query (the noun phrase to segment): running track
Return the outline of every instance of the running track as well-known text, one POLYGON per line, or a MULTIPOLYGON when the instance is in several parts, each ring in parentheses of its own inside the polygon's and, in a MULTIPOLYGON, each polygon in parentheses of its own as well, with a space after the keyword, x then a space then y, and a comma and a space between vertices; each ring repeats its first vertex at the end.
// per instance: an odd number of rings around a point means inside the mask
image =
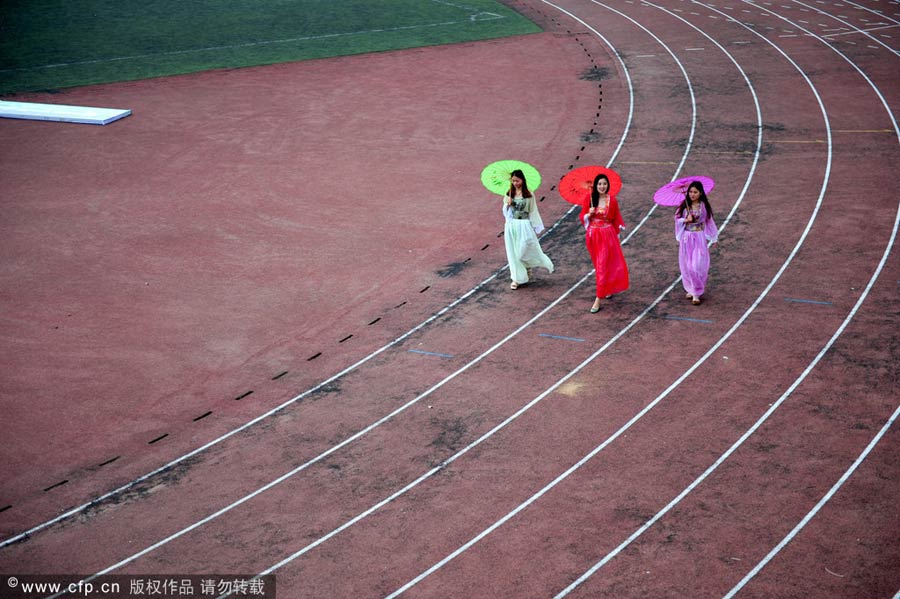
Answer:
MULTIPOLYGON (((542 192, 570 167, 584 160, 612 163, 628 184, 621 197, 629 234, 625 248, 633 287, 590 316, 591 282, 578 228, 563 206, 548 209, 544 220, 561 220, 543 241, 560 270, 515 294, 507 292, 500 254, 493 255, 498 275, 454 277, 446 305, 475 287, 474 293, 370 359, 348 350, 330 362, 339 377, 267 418, 95 506, 41 529, 54 514, 45 497, 21 498, 29 514, 7 538, 32 527, 31 537, 0 548, 2 571, 151 573, 274 572, 290 597, 414 596, 419 597, 687 596, 796 597, 891 597, 900 590, 900 548, 894 499, 900 490, 897 456, 898 290, 896 174, 884 166, 897 162, 900 138, 894 114, 900 92, 896 36, 900 7, 895 3, 621 3, 532 1, 514 5, 546 27, 572 73, 594 72, 601 78, 591 97, 573 106, 575 120, 544 152, 556 160, 542 192), (707 301, 698 309, 681 300, 670 218, 646 201, 657 185, 679 174, 706 172, 720 182, 712 197, 722 231, 707 301)), ((87 481, 67 500, 75 505, 115 488, 87 481)))

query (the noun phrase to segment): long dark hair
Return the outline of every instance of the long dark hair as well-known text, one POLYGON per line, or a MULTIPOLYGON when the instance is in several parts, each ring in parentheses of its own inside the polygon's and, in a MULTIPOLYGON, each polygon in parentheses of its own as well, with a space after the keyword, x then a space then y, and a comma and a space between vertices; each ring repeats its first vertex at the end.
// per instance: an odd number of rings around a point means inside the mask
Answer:
POLYGON ((594 178, 591 190, 591 206, 596 208, 599 204, 599 193, 597 190, 597 183, 601 178, 607 181, 607 195, 611 195, 610 192, 611 185, 608 176, 602 173, 601 173, 594 178))
MULTIPOLYGON (((522 198, 528 198, 532 197, 532 194, 528 188, 527 181, 525 176, 522 170, 517 169, 510 172, 510 178, 515 177, 522 179, 522 198)), ((510 188, 508 194, 509 198, 515 198, 516 190, 514 186, 510 182, 510 188)))
POLYGON ((706 195, 702 183, 699 181, 692 181, 685 193, 685 198, 676 211, 676 215, 681 218, 689 208, 690 200, 689 193, 691 188, 697 189, 700 193, 700 200, 705 207, 708 219, 713 217, 713 211, 706 195))

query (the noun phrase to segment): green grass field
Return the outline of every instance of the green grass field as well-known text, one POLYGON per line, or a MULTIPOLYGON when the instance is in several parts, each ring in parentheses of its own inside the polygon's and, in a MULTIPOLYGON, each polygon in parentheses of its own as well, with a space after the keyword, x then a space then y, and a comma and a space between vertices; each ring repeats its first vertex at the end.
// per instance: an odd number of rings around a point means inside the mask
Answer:
POLYGON ((179 74, 217 68, 231 68, 477 40, 538 32, 540 28, 514 11, 492 0, 37 0, 3 0, 0 11, 0 95, 179 74))

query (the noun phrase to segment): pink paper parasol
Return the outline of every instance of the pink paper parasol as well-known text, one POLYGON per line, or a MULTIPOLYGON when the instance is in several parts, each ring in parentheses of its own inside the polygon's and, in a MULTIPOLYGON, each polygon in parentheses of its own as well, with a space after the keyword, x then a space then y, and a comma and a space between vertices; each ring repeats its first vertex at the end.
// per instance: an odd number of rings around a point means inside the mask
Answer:
POLYGON ((701 176, 692 176, 677 179, 661 187, 654 194, 653 199, 658 205, 675 207, 680 205, 684 200, 690 184, 695 181, 701 184, 705 193, 709 193, 713 189, 715 184, 712 178, 701 176))

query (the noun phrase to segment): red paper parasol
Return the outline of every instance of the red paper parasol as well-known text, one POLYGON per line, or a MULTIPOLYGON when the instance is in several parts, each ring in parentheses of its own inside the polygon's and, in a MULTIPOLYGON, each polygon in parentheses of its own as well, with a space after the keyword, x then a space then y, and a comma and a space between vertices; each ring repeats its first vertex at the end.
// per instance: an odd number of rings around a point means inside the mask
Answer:
POLYGON ((654 194, 653 198, 656 203, 663 206, 678 207, 684 200, 690 183, 696 181, 702 184, 705 193, 709 193, 715 186, 713 179, 703 176, 692 176, 677 179, 659 188, 654 194))
POLYGON ((595 177, 600 174, 606 175, 610 183, 609 195, 615 196, 622 188, 621 177, 614 171, 608 168, 599 166, 584 166, 571 171, 562 178, 558 187, 559 193, 566 201, 578 205, 585 205, 591 197, 591 190, 595 177))

